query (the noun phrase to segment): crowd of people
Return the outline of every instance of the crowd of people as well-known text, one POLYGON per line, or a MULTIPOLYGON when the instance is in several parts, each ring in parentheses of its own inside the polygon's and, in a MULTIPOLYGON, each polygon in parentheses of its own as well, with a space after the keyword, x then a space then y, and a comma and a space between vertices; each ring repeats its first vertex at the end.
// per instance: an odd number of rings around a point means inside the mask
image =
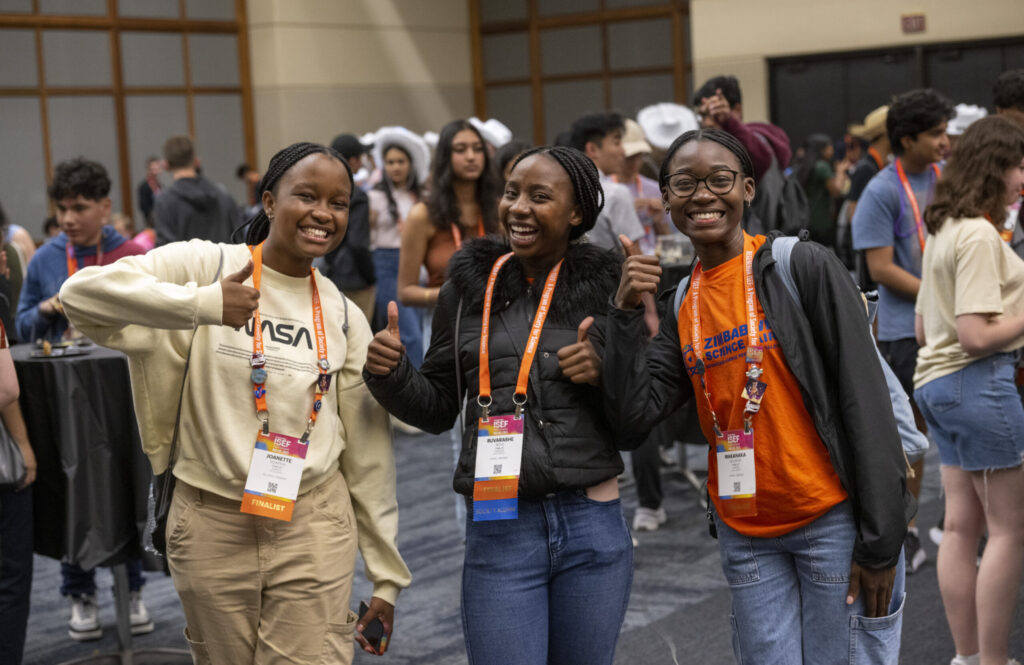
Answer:
MULTIPOLYGON (((839 141, 814 133, 795 149, 779 126, 745 121, 737 78, 714 76, 696 91, 692 107, 666 103, 644 108, 634 120, 612 112, 584 113, 548 146, 530 146, 496 120, 456 119, 428 137, 398 126, 283 147, 261 173, 243 164, 244 202, 206 178, 190 138, 169 137, 137 188, 144 229, 114 212, 106 168, 85 156, 57 164, 48 191, 56 216, 38 247, 26 230, 4 219, 0 265, 0 419, 25 459, 26 476, 0 491, 0 639, 20 663, 32 572, 32 489, 35 466, 7 341, 54 343, 82 336, 127 354, 141 442, 155 472, 175 479, 165 535, 167 564, 184 611, 188 644, 195 662, 352 662, 354 646, 383 655, 394 633, 394 605, 412 577, 399 552, 393 426, 412 434, 451 432, 455 519, 465 535, 461 598, 465 646, 470 663, 611 663, 631 593, 635 539, 622 509, 618 483, 630 450, 639 501, 632 532, 657 530, 669 519, 659 484, 660 449, 680 439, 687 408, 707 444, 706 516, 731 593, 733 646, 737 663, 897 663, 906 578, 926 562, 915 517, 928 442, 938 448, 945 498, 937 570, 957 665, 1011 665, 1007 649, 1024 563, 1024 406, 1017 380, 1024 340, 1024 233, 1018 218, 1024 187, 1024 70, 1013 70, 994 82, 994 117, 931 89, 909 90, 870 113, 839 141), (374 591, 359 615, 349 608, 357 550, 374 591), (696 258, 681 274, 661 253, 666 240, 691 245, 696 258)), ((93 572, 65 562, 60 592, 69 598, 71 638, 88 641, 102 635, 93 572)), ((132 632, 154 630, 141 594, 141 562, 129 562, 132 632)))

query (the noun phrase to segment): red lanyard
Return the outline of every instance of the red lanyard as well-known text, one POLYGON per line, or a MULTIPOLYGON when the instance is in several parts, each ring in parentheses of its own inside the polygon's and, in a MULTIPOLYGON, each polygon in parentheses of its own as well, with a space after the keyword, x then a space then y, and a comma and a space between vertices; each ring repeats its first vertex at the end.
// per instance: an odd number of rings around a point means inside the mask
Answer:
MULTIPOLYGON (((904 170, 900 159, 896 159, 896 170, 901 183, 912 208, 915 221, 917 233, 922 253, 924 251, 925 243, 925 237, 922 220, 922 215, 915 195, 904 170)), ((933 163, 932 166, 936 180, 942 176, 938 166, 933 163)))
MULTIPOLYGON (((74 253, 74 246, 68 239, 66 246, 67 267, 68 277, 70 277, 78 271, 79 267, 79 263, 74 253)), ((96 261, 95 265, 100 265, 103 257, 102 246, 102 240, 101 243, 97 245, 96 252, 96 261)))
MULTIPOLYGON (((313 428, 322 405, 322 396, 329 388, 330 380, 325 328, 323 320, 323 314, 315 278, 315 269, 311 268, 310 277, 312 292, 312 308, 317 350, 319 375, 313 404, 305 431, 300 440, 306 442, 313 428)), ((250 363, 252 368, 251 377, 257 413, 262 422, 263 434, 269 433, 269 411, 266 399, 265 383, 267 376, 264 366, 266 362, 262 334, 260 313, 258 308, 254 313, 253 328, 253 352, 250 363)), ((262 251, 263 243, 251 248, 253 260, 253 288, 259 291, 262 275, 262 251)))
MULTIPOLYGON (((758 346, 758 325, 756 309, 756 296, 753 277, 752 262, 754 253, 753 240, 749 235, 744 234, 744 284, 747 320, 747 344, 746 348, 747 378, 755 382, 759 381, 763 371, 760 366, 763 359, 763 347, 758 346)), ((722 433, 719 421, 713 406, 707 380, 707 370, 703 358, 701 321, 699 303, 699 291, 703 270, 699 260, 693 271, 690 287, 692 329, 691 344, 696 357, 697 373, 712 418, 715 435, 721 437, 722 433)), ((756 401, 748 398, 744 411, 744 429, 749 432, 752 416, 760 409, 760 398, 756 401)), ((681 339, 685 331, 680 330, 681 339)))
MULTIPOLYGON (((454 222, 451 226, 451 230, 457 250, 462 248, 462 236, 460 224, 454 222)), ((485 231, 483 223, 482 215, 478 215, 477 224, 477 237, 481 237, 485 235, 485 231)))
POLYGON ((876 164, 880 171, 884 166, 884 161, 881 156, 879 152, 873 147, 869 147, 868 152, 876 164))
MULTIPOLYGON (((534 319, 527 344, 522 359, 513 400, 516 406, 516 416, 521 415, 523 407, 526 403, 529 374, 539 343, 541 333, 550 305, 562 263, 561 259, 549 272, 534 319)), ((487 419, 492 401, 489 365, 489 337, 491 308, 495 283, 502 266, 514 255, 510 252, 496 259, 489 276, 484 298, 479 351, 479 390, 478 403, 482 410, 482 418, 487 419)))

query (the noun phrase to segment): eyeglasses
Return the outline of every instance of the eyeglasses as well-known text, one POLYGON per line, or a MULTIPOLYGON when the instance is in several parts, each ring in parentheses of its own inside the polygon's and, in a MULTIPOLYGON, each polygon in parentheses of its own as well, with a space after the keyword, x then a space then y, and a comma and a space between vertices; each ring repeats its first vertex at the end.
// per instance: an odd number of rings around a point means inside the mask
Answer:
POLYGON ((678 197, 687 198, 695 195, 700 183, 704 183, 709 191, 718 195, 728 194, 733 188, 739 173, 728 169, 720 169, 703 178, 698 178, 686 173, 676 173, 669 176, 668 181, 668 189, 678 197))

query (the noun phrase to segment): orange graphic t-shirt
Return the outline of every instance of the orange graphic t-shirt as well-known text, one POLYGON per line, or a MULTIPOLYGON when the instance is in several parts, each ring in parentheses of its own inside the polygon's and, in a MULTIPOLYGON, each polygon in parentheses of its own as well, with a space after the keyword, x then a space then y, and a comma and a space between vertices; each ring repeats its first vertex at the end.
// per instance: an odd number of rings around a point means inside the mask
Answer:
MULTIPOLYGON (((708 459, 710 495, 722 519, 736 531, 751 537, 777 537, 810 523, 844 500, 847 496, 831 463, 829 455, 804 405, 798 382, 789 369, 760 304, 756 302, 759 342, 764 349, 762 380, 767 386, 759 412, 753 415, 757 515, 750 517, 725 517, 717 493, 716 448, 711 446, 708 459)), ((741 396, 746 380, 747 322, 743 254, 702 273, 699 294, 699 307, 706 382, 722 430, 742 429, 745 401, 741 396)), ((692 343, 691 293, 687 293, 679 314, 679 326, 684 362, 693 387, 702 430, 708 441, 715 442, 711 416, 695 368, 696 360, 692 343)), ((746 248, 752 243, 755 251, 766 241, 765 236, 747 237, 746 248)))

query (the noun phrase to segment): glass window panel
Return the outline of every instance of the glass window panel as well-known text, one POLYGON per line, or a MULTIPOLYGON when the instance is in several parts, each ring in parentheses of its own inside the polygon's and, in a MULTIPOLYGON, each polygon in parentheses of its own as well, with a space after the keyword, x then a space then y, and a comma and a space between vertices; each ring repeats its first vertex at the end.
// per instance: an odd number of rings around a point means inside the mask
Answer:
POLYGON ((529 36, 527 32, 519 33, 488 35, 483 37, 482 44, 485 80, 495 80, 515 78, 528 78, 530 74, 529 59, 529 36))
POLYGON ((0 87, 37 87, 37 66, 34 30, 1 29, 0 34, 0 87))
POLYGON ((515 86, 501 86, 488 88, 486 94, 487 114, 489 118, 497 118, 512 130, 514 138, 533 143, 533 127, 531 86, 527 85, 515 86))
POLYGON ((122 60, 123 66, 123 81, 126 86, 184 87, 185 83, 182 36, 178 33, 144 32, 122 32, 121 37, 122 60))
POLYGON ((106 15, 107 11, 106 0, 40 0, 39 7, 40 14, 81 15, 106 15))
MULTIPOLYGON (((138 207, 137 187, 145 177, 146 161, 151 156, 162 157, 162 145, 167 138, 174 135, 188 135, 187 108, 186 96, 127 95, 125 101, 131 175, 133 207, 133 218, 142 222, 142 215, 138 207)), ((143 224, 136 224, 136 229, 141 229, 143 224)))
POLYGON ((481 23, 493 22, 511 20, 519 20, 526 19, 528 15, 526 0, 479 0, 480 17, 481 23))
POLYGON ((40 121, 40 103, 37 97, 0 97, 0 118, 5 119, 0 124, 0 154, 18 157, 0 160, 0 202, 11 222, 25 227, 33 237, 40 237, 42 225, 47 209, 46 178, 43 150, 43 139, 40 121))
POLYGON ((601 34, 599 26, 587 26, 570 28, 546 30, 541 32, 542 71, 543 75, 562 74, 569 74, 600 71, 602 67, 601 34))
POLYGON ((43 48, 46 83, 49 87, 65 86, 69 87, 110 86, 112 79, 111 75, 110 34, 104 31, 62 30, 48 30, 43 32, 43 48))
POLYGON ((584 113, 604 110, 603 87, 601 80, 585 80, 566 82, 551 83, 543 85, 546 141, 553 142, 558 133, 567 130, 575 119, 584 113))
POLYGON ((593 11, 600 10, 600 0, 539 0, 539 4, 538 11, 541 16, 545 16, 593 11))
POLYGON ((120 212, 122 208, 120 189, 120 172, 118 158, 118 145, 113 98, 109 96, 50 96, 48 100, 48 113, 51 152, 54 166, 61 161, 80 156, 100 163, 105 167, 112 183, 110 195, 114 212, 120 212))
POLYGON ((202 35, 193 33, 188 35, 190 67, 193 86, 234 86, 239 84, 239 71, 237 41, 235 35, 202 35))
POLYGON ((675 101, 674 86, 674 79, 672 74, 620 77, 613 77, 611 81, 611 95, 612 107, 630 117, 635 117, 637 111, 646 106, 657 103, 675 101))
POLYGON ((178 0, 118 0, 118 11, 121 16, 134 17, 180 18, 180 6, 178 0))
POLYGON ((219 20, 236 20, 234 0, 186 0, 186 17, 190 19, 219 20))
POLYGON ((236 201, 246 201, 245 185, 234 176, 237 166, 246 161, 241 95, 199 95, 193 96, 196 135, 195 140, 196 155, 201 159, 204 176, 226 187, 236 201))
POLYGON ((672 21, 668 18, 613 23, 608 25, 609 54, 609 64, 612 70, 654 66, 672 66, 673 60, 672 21))
POLYGON ((0 13, 32 13, 32 0, 0 0, 0 13))

